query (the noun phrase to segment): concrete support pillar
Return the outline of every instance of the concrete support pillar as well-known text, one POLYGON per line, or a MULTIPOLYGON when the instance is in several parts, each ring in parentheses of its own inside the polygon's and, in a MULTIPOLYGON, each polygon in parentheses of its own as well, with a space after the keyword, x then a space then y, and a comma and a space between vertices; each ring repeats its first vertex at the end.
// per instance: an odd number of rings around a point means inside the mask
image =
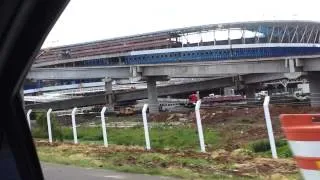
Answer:
POLYGON ((245 91, 246 98, 250 100, 254 100, 256 91, 256 85, 250 84, 251 85, 247 85, 245 91))
POLYGON ((104 80, 105 84, 106 102, 106 106, 109 110, 113 111, 111 110, 114 110, 114 97, 112 89, 112 79, 108 77, 107 76, 104 80))
POLYGON ((236 94, 234 93, 235 91, 235 87, 225 87, 224 90, 224 95, 226 96, 230 96, 236 94))
POLYGON ((159 104, 157 94, 156 82, 156 78, 150 77, 148 77, 147 82, 148 99, 149 109, 149 113, 159 113, 159 104))
POLYGON ((320 76, 320 72, 310 72, 309 71, 308 76, 310 91, 310 102, 312 107, 320 107, 320 80, 319 82, 320 76))

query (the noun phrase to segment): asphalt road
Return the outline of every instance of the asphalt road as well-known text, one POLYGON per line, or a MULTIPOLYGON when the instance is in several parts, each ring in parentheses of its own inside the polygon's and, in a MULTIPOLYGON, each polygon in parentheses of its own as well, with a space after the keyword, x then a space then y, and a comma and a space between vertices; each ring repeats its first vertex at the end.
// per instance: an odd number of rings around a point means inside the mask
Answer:
POLYGON ((43 163, 42 161, 42 167, 44 175, 46 180, 101 180, 124 180, 128 179, 133 180, 161 180, 174 179, 168 177, 154 176, 142 174, 137 174, 125 173, 117 172, 109 170, 102 170, 98 169, 84 168, 69 166, 55 164, 47 163, 43 163))

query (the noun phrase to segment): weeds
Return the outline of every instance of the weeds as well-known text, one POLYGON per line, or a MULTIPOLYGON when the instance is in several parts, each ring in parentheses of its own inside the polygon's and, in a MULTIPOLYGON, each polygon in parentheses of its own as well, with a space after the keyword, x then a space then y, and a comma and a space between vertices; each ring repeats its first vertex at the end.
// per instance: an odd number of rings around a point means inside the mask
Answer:
MULTIPOLYGON (((152 148, 160 148, 193 149, 198 149, 199 145, 197 130, 195 128, 185 127, 181 127, 165 126, 163 127, 157 127, 149 129, 151 144, 152 148)), ((130 145, 145 146, 145 141, 144 132, 142 127, 133 127, 131 128, 107 128, 107 132, 108 140, 109 144, 126 145, 130 145)), ((77 130, 79 142, 84 141, 92 141, 102 143, 103 137, 101 127, 78 127, 77 130)), ((215 145, 219 144, 220 140, 218 133, 212 129, 204 129, 204 134, 206 141, 207 147, 218 147, 215 145)), ((60 130, 62 139, 67 140, 72 140, 73 138, 72 128, 66 127, 62 127, 60 130)), ((35 138, 47 138, 47 133, 38 132, 36 128, 33 133, 35 138)))
MULTIPOLYGON (((48 130, 46 114, 45 112, 37 112, 36 114, 35 112, 36 126, 36 127, 32 129, 32 133, 33 137, 42 138, 48 138, 48 130)), ((62 126, 57 123, 55 115, 51 115, 51 127, 53 140, 58 140, 63 141, 62 128, 62 126)))
MULTIPOLYGON (((261 153, 268 156, 271 156, 270 145, 269 141, 268 139, 264 139, 262 140, 256 141, 249 144, 249 149, 256 153, 261 153)), ((276 140, 276 144, 278 156, 284 158, 292 157, 292 153, 288 145, 286 140, 280 139, 278 140, 276 140)))

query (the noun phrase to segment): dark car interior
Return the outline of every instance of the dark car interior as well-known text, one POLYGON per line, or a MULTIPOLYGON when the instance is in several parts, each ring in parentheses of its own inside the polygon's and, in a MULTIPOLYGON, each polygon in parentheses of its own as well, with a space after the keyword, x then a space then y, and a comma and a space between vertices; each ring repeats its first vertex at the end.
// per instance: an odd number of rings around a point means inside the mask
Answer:
POLYGON ((0 61, 1 103, 0 114, 1 114, 0 137, 0 180, 13 179, 43 179, 40 163, 36 151, 28 125, 26 118, 20 93, 21 86, 27 73, 31 66, 34 58, 52 27, 68 3, 68 0, 0 0, 0 61))

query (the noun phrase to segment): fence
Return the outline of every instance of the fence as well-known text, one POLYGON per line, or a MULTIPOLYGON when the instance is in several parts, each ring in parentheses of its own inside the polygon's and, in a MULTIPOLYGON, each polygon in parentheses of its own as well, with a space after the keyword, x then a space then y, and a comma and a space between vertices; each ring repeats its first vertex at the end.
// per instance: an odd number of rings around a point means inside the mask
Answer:
MULTIPOLYGON (((276 150, 274 137, 273 135, 272 124, 270 116, 269 107, 270 98, 268 95, 265 99, 263 106, 264 110, 267 129, 268 134, 273 158, 277 158, 277 154, 276 150)), ((195 113, 196 123, 197 127, 197 131, 199 142, 200 152, 206 152, 205 138, 204 137, 200 111, 201 101, 200 99, 196 104, 194 111, 195 113)), ((145 144, 146 150, 151 150, 152 140, 150 140, 149 131, 150 130, 149 125, 147 118, 147 114, 148 104, 144 104, 142 111, 142 123, 140 118, 141 125, 143 125, 143 130, 145 138, 145 144)), ((105 113, 107 110, 107 108, 103 106, 100 112, 101 122, 101 127, 103 138, 103 143, 105 147, 108 147, 107 128, 105 113)), ((72 109, 71 114, 72 127, 73 135, 73 143, 78 144, 77 123, 76 113, 78 109, 76 107, 72 109)), ((47 110, 48 141, 51 143, 53 142, 52 138, 51 115, 52 109, 47 110)), ((30 115, 32 112, 31 108, 27 113, 27 118, 30 122, 30 115)))

